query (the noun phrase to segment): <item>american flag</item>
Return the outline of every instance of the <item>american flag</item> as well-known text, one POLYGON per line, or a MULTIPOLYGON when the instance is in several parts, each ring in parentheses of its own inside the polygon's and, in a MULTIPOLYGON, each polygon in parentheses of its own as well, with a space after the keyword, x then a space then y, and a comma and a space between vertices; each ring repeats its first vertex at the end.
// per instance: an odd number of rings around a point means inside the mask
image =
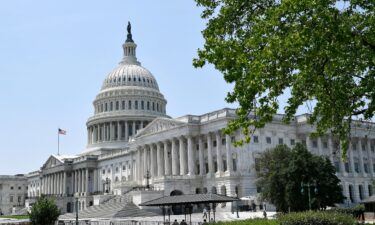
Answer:
POLYGON ((62 129, 58 128, 58 134, 65 135, 66 135, 66 131, 62 129))

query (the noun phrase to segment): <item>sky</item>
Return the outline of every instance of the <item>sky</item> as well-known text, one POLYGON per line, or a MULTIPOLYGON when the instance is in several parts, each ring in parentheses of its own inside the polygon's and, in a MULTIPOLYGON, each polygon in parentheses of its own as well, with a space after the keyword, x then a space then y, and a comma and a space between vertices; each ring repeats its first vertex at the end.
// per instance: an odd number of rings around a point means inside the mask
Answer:
POLYGON ((174 117, 190 114, 200 115, 226 107, 236 107, 225 102, 225 96, 232 86, 224 81, 222 76, 210 66, 200 69, 193 68, 192 60, 196 55, 197 49, 202 47, 204 43, 201 33, 206 23, 199 17, 202 9, 197 7, 193 0, 178 1, 174 0, 153 1, 149 0, 139 1, 120 0, 102 1, 96 0, 64 1, 32 0, 34 1, 9 0, 1 2, 0 13, 0 92, 1 99, 0 116, 0 174, 10 175, 34 171, 39 169, 51 154, 57 154, 57 129, 61 128, 67 131, 67 135, 60 137, 60 153, 71 155, 81 153, 87 145, 86 120, 93 115, 93 101, 98 93, 107 74, 111 72, 122 59, 122 45, 126 38, 126 23, 131 20, 133 37, 137 45, 137 59, 156 77, 161 91, 167 100, 167 114, 174 117))

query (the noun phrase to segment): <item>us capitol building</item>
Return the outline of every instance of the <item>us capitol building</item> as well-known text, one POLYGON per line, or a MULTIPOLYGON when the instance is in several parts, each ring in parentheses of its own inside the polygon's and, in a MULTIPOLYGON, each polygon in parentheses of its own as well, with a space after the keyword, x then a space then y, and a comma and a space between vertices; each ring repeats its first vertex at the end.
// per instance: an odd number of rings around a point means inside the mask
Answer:
MULTIPOLYGON (((371 185, 375 175, 375 136, 373 130, 374 124, 362 123, 354 128, 347 163, 341 161, 338 141, 329 135, 313 139, 308 135, 315 129, 307 123, 307 115, 297 115, 290 124, 281 123, 282 115, 275 115, 273 122, 256 131, 249 144, 239 147, 233 147, 232 142, 242 138, 241 131, 231 135, 222 134, 222 130, 235 116, 235 110, 226 108, 200 115, 187 115, 173 119, 167 115, 166 108, 167 101, 159 89, 157 81, 151 72, 142 66, 136 56, 136 46, 129 25, 127 39, 122 46, 124 54, 123 59, 116 68, 105 77, 101 89, 93 102, 94 115, 87 120, 87 147, 85 151, 74 156, 62 155, 51 155, 39 170, 25 175, 24 181, 27 186, 27 196, 26 205, 32 204, 35 198, 43 194, 55 197, 57 203, 63 212, 74 212, 75 199, 78 198, 80 210, 90 206, 100 204, 117 195, 131 195, 135 204, 162 196, 201 193, 215 193, 239 197, 248 196, 256 205, 263 205, 257 200, 256 173, 256 159, 260 153, 279 144, 286 144, 291 147, 298 142, 305 144, 312 153, 329 157, 336 168, 338 176, 341 180, 344 194, 347 198, 347 204, 358 202, 373 194, 373 189, 371 185)), ((231 204, 223 204, 219 210, 230 210, 231 204)), ((12 194, 7 193, 2 199, 12 205, 8 200, 12 194)), ((10 212, 10 207, 1 209, 5 214, 10 212)), ((23 203, 26 197, 22 196, 23 203)))

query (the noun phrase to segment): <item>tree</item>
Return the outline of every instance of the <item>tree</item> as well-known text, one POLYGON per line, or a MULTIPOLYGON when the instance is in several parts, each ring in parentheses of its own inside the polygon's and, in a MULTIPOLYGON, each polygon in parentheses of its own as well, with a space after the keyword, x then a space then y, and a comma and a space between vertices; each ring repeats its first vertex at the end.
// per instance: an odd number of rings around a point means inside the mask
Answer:
POLYGON ((213 64, 223 75, 226 81, 234 84, 234 90, 227 95, 226 99, 229 103, 238 102, 237 119, 231 122, 226 130, 227 134, 241 128, 246 138, 237 143, 249 142, 252 130, 248 127, 260 128, 272 120, 273 115, 279 110, 279 97, 290 95, 286 103, 284 121, 289 123, 300 106, 306 104, 313 104, 308 122, 317 126, 314 135, 321 135, 329 131, 339 138, 342 144, 343 156, 346 155, 353 119, 370 120, 375 116, 375 74, 374 70, 375 58, 375 30, 374 1, 362 0, 281 0, 195 0, 198 6, 204 7, 201 17, 208 20, 206 29, 202 32, 205 40, 204 48, 198 50, 198 56, 193 62, 194 67, 202 67, 207 63, 213 64))
POLYGON ((308 189, 305 185, 310 184, 311 206, 312 209, 323 209, 334 204, 343 202, 344 198, 340 184, 340 181, 335 174, 335 168, 328 159, 321 156, 312 155, 302 144, 297 144, 292 150, 285 145, 279 145, 275 148, 262 153, 258 161, 260 169, 257 174, 258 175, 257 186, 261 188, 261 198, 274 204, 278 210, 285 212, 290 211, 300 211, 309 209, 308 189))
POLYGON ((30 220, 32 225, 41 225, 39 224, 48 225, 54 225, 55 222, 58 218, 60 214, 60 210, 55 203, 53 199, 47 198, 46 196, 42 195, 41 197, 37 199, 37 200, 32 207, 29 216, 30 216, 30 220))

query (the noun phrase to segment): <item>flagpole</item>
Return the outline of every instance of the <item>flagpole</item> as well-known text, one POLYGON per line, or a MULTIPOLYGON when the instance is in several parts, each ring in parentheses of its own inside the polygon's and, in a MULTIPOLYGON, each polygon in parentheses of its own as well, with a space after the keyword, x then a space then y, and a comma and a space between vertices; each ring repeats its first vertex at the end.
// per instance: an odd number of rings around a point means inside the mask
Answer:
POLYGON ((59 129, 58 131, 58 151, 57 155, 59 155, 59 137, 60 133, 59 135, 59 129))

